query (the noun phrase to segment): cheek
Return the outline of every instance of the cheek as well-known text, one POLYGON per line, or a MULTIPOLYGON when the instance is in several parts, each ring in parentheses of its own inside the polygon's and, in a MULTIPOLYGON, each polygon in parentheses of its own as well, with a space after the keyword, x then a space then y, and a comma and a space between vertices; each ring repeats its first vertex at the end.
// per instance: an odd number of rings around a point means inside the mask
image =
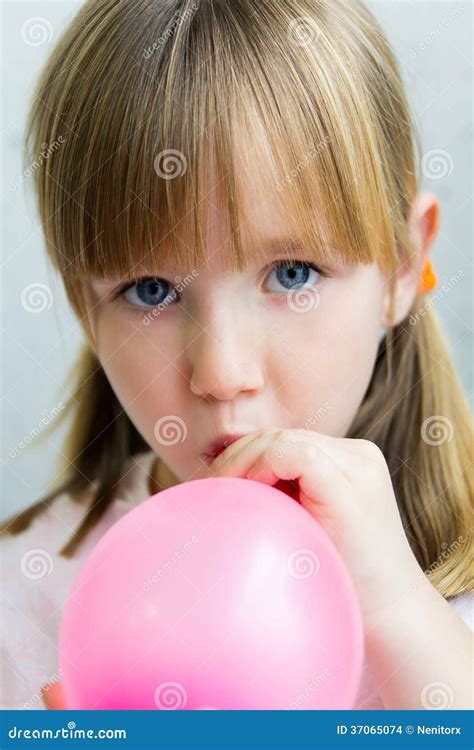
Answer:
POLYGON ((367 304, 359 304, 365 294, 348 294, 348 289, 341 289, 339 294, 334 293, 322 298, 318 308, 306 313, 296 313, 282 321, 278 331, 272 330, 272 337, 268 349, 270 380, 277 385, 277 402, 284 410, 290 426, 301 426, 335 436, 343 436, 347 431, 364 396, 372 374, 378 345, 378 337, 380 328, 376 311, 379 301, 371 298, 365 289, 367 304))
POLYGON ((329 401, 332 405, 333 418, 332 423, 336 430, 336 434, 345 435, 364 397, 372 375, 379 343, 381 304, 381 298, 374 294, 373 286, 344 294, 340 299, 336 299, 324 327, 324 376, 331 388, 331 395, 329 401))
POLYGON ((139 431, 151 446, 155 448, 154 431, 157 420, 162 416, 175 413, 179 414, 179 378, 176 370, 169 362, 173 360, 168 351, 165 357, 156 341, 152 342, 135 326, 115 318, 101 321, 97 343, 97 351, 99 359, 110 383, 120 402, 139 431))
POLYGON ((185 437, 187 426, 179 415, 183 415, 183 400, 179 390, 179 380, 175 369, 157 356, 153 360, 153 352, 148 352, 148 356, 144 356, 143 352, 132 357, 132 351, 122 355, 118 354, 110 359, 104 366, 108 378, 118 398, 133 424, 152 449, 158 453, 163 452, 164 447, 180 442, 178 435, 185 437))
POLYGON ((153 388, 153 373, 140 356, 133 356, 133 347, 124 351, 119 351, 102 360, 102 364, 111 385, 122 405, 129 415, 134 423, 142 430, 142 413, 146 413, 146 408, 143 401, 149 398, 149 389, 153 388))

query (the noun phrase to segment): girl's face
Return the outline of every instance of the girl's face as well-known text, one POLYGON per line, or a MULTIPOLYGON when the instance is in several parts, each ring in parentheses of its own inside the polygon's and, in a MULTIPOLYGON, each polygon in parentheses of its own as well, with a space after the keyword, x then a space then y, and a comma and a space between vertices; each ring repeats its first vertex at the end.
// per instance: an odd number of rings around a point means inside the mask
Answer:
MULTIPOLYGON (((143 279, 113 300, 121 285, 120 279, 90 282, 87 290, 88 314, 94 337, 96 353, 119 400, 140 433, 181 482, 206 476, 205 450, 208 443, 225 433, 244 434, 264 428, 307 428, 333 436, 345 436, 364 396, 373 371, 383 317, 384 281, 377 265, 352 266, 337 264, 319 271, 298 261, 287 267, 284 242, 292 239, 278 205, 267 201, 256 212, 260 241, 255 249, 254 261, 244 272, 226 271, 224 260, 229 238, 218 210, 209 202, 208 243, 208 266, 201 269, 160 267, 158 258, 152 267, 143 268, 143 279)), ((249 191, 247 198, 256 207, 258 198, 249 191)), ((308 254, 301 248, 301 261, 309 260, 308 254)))

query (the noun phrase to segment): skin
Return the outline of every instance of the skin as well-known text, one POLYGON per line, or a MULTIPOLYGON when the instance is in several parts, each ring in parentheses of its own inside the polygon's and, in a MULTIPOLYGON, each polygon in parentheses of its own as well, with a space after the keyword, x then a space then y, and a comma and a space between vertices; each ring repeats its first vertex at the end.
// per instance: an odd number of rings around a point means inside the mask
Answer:
MULTIPOLYGON (((224 270, 229 228, 222 222, 216 200, 209 200, 208 234, 209 262, 180 294, 178 303, 171 304, 145 326, 142 317, 149 311, 131 291, 132 304, 127 311, 109 301, 121 280, 94 281, 87 290, 89 324, 93 334, 92 345, 118 397, 135 426, 180 482, 200 478, 207 475, 201 452, 209 441, 222 433, 248 434, 263 428, 307 428, 336 437, 345 435, 360 405, 372 375, 382 325, 387 325, 388 293, 378 265, 336 265, 327 269, 330 279, 311 271, 306 293, 310 303, 306 312, 296 312, 288 300, 288 290, 268 268, 270 262, 288 257, 282 251, 260 258, 257 253, 253 265, 241 274, 224 270), (186 438, 171 446, 161 431, 156 438, 157 423, 176 416, 185 423, 186 438)), ((248 194, 249 210, 256 205, 254 230, 263 246, 274 239, 292 236, 276 200, 258 201, 258 191, 248 194)), ((419 269, 400 270, 393 324, 406 317, 418 285, 419 269)), ((154 274, 173 283, 176 276, 190 275, 193 269, 158 268, 154 274)), ((436 223, 436 197, 424 195, 417 200, 436 223)))
MULTIPOLYGON (((297 482, 299 501, 333 539, 350 572, 359 596, 366 639, 366 652, 386 708, 421 708, 423 686, 436 681, 448 682, 454 692, 456 709, 470 707, 469 679, 470 631, 426 579, 412 590, 421 573, 403 530, 388 469, 381 451, 371 442, 344 437, 363 399, 373 371, 381 326, 389 326, 387 284, 376 265, 328 267, 329 279, 311 273, 319 302, 301 314, 288 303, 287 289, 265 271, 268 261, 286 258, 281 253, 264 261, 260 258, 242 274, 225 271, 223 251, 229 236, 211 199, 208 229, 209 263, 180 295, 180 300, 144 326, 142 312, 133 315, 109 301, 118 281, 94 282, 88 291, 88 313, 95 351, 117 395, 138 430, 179 482, 209 476, 240 476, 283 488, 291 480, 297 482), (207 441, 222 432, 250 433, 227 448, 209 467, 200 456, 207 441), (186 438, 168 445, 156 428, 158 421, 171 415, 184 421, 186 438)), ((439 227, 439 203, 434 195, 427 193, 416 196, 409 221, 418 261, 412 266, 405 264, 398 270, 392 325, 406 318, 418 290, 419 274, 439 227)), ((258 228, 263 241, 289 235, 278 205, 267 202, 258 209, 258 228)), ((48 708, 65 708, 59 684, 43 696, 48 708)), ((159 269, 153 274, 172 281, 178 273, 183 278, 191 269, 159 269)), ((250 202, 258 199, 249 191, 250 202)))

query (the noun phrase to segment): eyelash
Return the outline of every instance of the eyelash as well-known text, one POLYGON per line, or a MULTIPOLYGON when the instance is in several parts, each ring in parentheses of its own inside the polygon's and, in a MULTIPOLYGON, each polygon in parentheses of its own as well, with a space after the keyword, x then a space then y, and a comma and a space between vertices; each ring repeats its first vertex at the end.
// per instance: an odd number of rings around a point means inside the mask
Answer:
MULTIPOLYGON (((138 277, 123 284, 114 292, 110 301, 116 304, 130 314, 134 315, 136 314, 142 317, 155 308, 145 308, 133 307, 124 297, 125 292, 141 280, 155 277, 138 277)), ((265 270, 265 279, 274 270, 283 266, 290 267, 294 264, 300 264, 315 271, 322 277, 329 278, 330 274, 313 263, 309 261, 299 260, 278 260, 271 262, 265 270)), ((171 287, 170 295, 172 291, 171 287)))

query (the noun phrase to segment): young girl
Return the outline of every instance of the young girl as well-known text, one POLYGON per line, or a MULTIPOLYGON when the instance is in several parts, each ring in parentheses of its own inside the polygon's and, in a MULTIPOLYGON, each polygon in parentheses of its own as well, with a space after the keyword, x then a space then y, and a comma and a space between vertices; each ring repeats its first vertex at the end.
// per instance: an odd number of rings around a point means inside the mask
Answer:
POLYGON ((74 375, 77 386, 64 414, 72 417, 64 470, 51 494, 3 523, 3 707, 63 707, 57 646, 62 609, 75 574, 100 536, 128 510, 165 486, 208 476, 248 477, 278 487, 297 499, 333 540, 353 579, 360 602, 365 632, 366 663, 356 709, 469 708, 472 593, 470 515, 472 492, 470 446, 472 430, 467 404, 427 294, 437 281, 427 256, 439 229, 439 203, 432 193, 419 193, 421 152, 394 55, 376 20, 359 0, 218 0, 173 2, 88 0, 60 39, 38 83, 26 132, 29 160, 47 143, 60 143, 34 173, 46 248, 87 339, 74 375))

